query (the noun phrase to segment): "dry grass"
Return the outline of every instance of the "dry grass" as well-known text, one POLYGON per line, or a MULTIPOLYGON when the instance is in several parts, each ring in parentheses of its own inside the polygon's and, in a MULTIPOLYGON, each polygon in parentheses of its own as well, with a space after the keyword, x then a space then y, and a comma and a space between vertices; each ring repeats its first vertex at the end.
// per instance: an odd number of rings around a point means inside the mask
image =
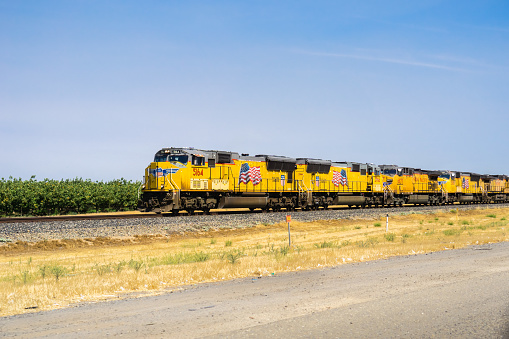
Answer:
POLYGON ((429 252, 463 247, 469 245, 508 241, 507 230, 509 209, 476 210, 424 215, 420 214, 402 215, 390 218, 389 233, 385 233, 385 220, 340 220, 303 223, 292 221, 292 248, 288 247, 287 225, 283 222, 275 225, 261 225, 247 229, 195 232, 169 237, 159 235, 120 239, 100 238, 96 239, 49 241, 32 244, 25 243, 7 244, 0 247, 0 316, 58 308, 79 302, 103 300, 122 297, 136 293, 140 295, 160 293, 190 284, 226 280, 240 277, 269 275, 285 271, 303 270, 346 263, 372 260, 394 256, 429 252))

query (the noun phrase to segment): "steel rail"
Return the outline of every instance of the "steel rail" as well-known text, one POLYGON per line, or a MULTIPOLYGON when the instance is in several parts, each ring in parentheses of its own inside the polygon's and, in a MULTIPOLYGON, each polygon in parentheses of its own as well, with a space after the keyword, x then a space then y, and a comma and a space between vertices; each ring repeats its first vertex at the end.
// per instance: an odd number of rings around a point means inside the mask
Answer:
MULTIPOLYGON (((33 217, 6 217, 0 218, 0 224, 5 223, 21 223, 36 222, 67 221, 90 220, 130 219, 141 218, 157 218, 166 217, 189 216, 188 212, 182 211, 178 214, 168 213, 156 213, 152 212, 124 214, 100 214, 94 215, 90 214, 74 215, 45 216, 33 217)), ((258 209, 251 211, 247 208, 240 208, 236 209, 216 209, 212 210, 208 213, 198 210, 193 213, 193 215, 204 215, 208 214, 212 215, 225 214, 264 213, 270 213, 273 211, 267 211, 258 209)), ((445 208, 443 207, 474 206, 492 206, 509 205, 506 203, 477 204, 464 205, 456 203, 433 206, 426 206, 428 207, 445 208)), ((392 206, 368 207, 352 207, 352 208, 342 205, 331 205, 327 207, 332 210, 343 209, 364 209, 368 210, 375 209, 382 210, 385 208, 393 208, 392 206)), ((406 205, 393 207, 404 209, 406 208, 421 207, 413 204, 404 204, 406 205)), ((324 210, 326 209, 320 208, 318 210, 324 210)), ((292 211, 288 211, 290 214, 292 211)))

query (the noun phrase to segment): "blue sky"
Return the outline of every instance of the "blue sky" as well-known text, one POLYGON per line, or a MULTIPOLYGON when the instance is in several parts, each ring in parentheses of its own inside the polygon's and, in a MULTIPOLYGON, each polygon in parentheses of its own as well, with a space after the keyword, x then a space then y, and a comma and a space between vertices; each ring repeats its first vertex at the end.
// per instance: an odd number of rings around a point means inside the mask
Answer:
POLYGON ((509 175, 508 143, 509 71, 509 3, 502 1, 145 1, 0 1, 0 177, 72 178, 79 177, 100 180, 119 178, 140 180, 155 152, 162 147, 181 146, 236 151, 240 153, 280 155, 390 164, 429 169, 445 169, 509 175))

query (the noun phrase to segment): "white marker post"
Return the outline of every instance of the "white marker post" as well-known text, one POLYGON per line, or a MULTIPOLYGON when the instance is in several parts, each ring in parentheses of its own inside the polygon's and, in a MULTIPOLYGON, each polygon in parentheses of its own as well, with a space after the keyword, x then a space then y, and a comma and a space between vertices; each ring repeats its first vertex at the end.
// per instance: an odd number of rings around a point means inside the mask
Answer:
POLYGON ((389 214, 387 214, 386 219, 386 232, 388 232, 389 222, 389 214))
POLYGON ((288 225, 288 229, 289 241, 289 247, 291 247, 291 238, 290 229, 291 215, 286 215, 286 221, 288 225))

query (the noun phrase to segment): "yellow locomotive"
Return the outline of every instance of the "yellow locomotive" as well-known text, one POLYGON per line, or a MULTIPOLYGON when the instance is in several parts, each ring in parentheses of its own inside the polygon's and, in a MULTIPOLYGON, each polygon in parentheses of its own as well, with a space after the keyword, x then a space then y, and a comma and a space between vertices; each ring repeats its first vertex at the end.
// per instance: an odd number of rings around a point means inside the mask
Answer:
POLYGON ((326 208, 330 205, 367 206, 400 206, 404 204, 427 204, 508 202, 509 181, 507 176, 493 176, 445 171, 431 171, 387 165, 378 165, 349 162, 338 162, 309 158, 293 158, 281 156, 240 154, 232 152, 186 148, 163 148, 155 154, 154 161, 146 168, 139 207, 146 211, 179 213, 183 209, 191 214, 196 210, 209 211, 216 208, 256 208, 277 210, 309 209, 326 208))

